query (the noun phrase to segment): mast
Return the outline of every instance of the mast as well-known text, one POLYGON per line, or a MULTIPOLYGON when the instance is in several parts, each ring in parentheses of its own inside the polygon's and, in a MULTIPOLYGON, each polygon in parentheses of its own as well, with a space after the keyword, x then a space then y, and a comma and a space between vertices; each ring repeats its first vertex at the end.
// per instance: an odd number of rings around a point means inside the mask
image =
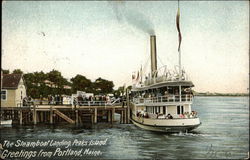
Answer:
MULTIPOLYGON (((176 24, 178 32, 179 44, 178 48, 179 56, 179 80, 180 82, 182 77, 181 68, 181 50, 180 45, 181 47, 181 42, 182 38, 180 28, 180 11, 179 4, 179 0, 178 1, 178 7, 176 19, 176 24)), ((179 100, 181 103, 182 99, 181 90, 181 85, 179 85, 179 100)))
POLYGON ((142 79, 143 75, 142 74, 142 66, 141 64, 140 73, 140 83, 142 83, 142 79))
POLYGON ((181 71, 182 73, 181 68, 181 50, 179 50, 179 82, 180 80, 181 82, 182 74, 181 71))
POLYGON ((179 56, 179 81, 181 81, 182 74, 181 71, 181 48, 180 50, 181 42, 182 38, 180 28, 180 11, 179 4, 179 0, 178 1, 178 7, 176 19, 176 24, 178 32, 179 44, 178 48, 179 56))

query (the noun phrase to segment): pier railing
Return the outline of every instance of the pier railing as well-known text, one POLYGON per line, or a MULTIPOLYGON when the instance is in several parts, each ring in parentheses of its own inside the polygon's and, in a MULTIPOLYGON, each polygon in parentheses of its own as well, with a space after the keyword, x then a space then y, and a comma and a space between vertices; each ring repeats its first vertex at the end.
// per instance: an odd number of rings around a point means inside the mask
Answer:
POLYGON ((105 101, 78 101, 76 105, 83 106, 110 106, 114 105, 121 104, 121 102, 113 102, 109 101, 111 102, 105 101))
POLYGON ((57 105, 70 106, 74 105, 83 106, 109 106, 120 105, 124 103, 120 98, 119 98, 112 101, 72 101, 56 101, 40 100, 34 100, 24 103, 17 103, 17 107, 27 106, 40 105, 57 105))
POLYGON ((180 96, 178 95, 174 95, 160 96, 145 98, 133 98, 133 102, 137 104, 142 104, 155 103, 159 103, 176 102, 192 102, 193 100, 193 95, 189 94, 185 94, 180 96))

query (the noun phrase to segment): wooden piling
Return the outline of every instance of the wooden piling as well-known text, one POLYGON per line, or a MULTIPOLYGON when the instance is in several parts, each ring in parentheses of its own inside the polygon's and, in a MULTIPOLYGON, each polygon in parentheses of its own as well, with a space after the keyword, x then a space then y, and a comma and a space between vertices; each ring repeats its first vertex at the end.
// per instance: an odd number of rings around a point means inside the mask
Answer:
POLYGON ((94 122, 94 117, 92 113, 91 115, 91 124, 95 123, 94 122))
POLYGON ((80 111, 78 111, 78 116, 80 114, 79 121, 80 124, 82 124, 82 112, 80 111), (80 113, 79 113, 79 112, 80 112, 80 113))
POLYGON ((77 110, 76 108, 75 112, 76 116, 75 123, 78 124, 79 120, 78 108, 77 110))
POLYGON ((19 113, 19 122, 21 126, 23 122, 22 123, 23 118, 22 113, 22 108, 20 106, 19 113))
POLYGON ((130 110, 129 101, 129 97, 128 88, 126 91, 126 97, 127 111, 127 119, 126 123, 130 123, 130 110))
POLYGON ((97 108, 95 108, 94 111, 94 123, 97 123, 97 108))
POLYGON ((124 111, 123 120, 125 125, 127 122, 127 109, 125 107, 124 111))
POLYGON ((124 123, 123 120, 123 111, 121 111, 120 123, 124 123))
POLYGON ((108 123, 109 122, 111 122, 111 115, 110 110, 107 110, 108 123))
POLYGON ((51 105, 50 108, 50 124, 53 124, 53 109, 51 105))
POLYGON ((36 124, 37 124, 37 120, 36 107, 37 106, 33 105, 33 123, 36 124))
POLYGON ((111 123, 113 123, 115 119, 115 108, 112 108, 112 114, 111 123))

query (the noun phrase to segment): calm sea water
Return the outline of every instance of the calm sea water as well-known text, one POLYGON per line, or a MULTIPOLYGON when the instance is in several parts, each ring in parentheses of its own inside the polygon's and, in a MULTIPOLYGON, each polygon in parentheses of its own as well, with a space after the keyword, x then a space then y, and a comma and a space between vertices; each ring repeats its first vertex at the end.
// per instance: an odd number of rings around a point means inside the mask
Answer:
MULTIPOLYGON (((249 97, 195 97, 193 106, 193 110, 198 112, 202 125, 191 133, 183 133, 169 134, 157 133, 140 129, 132 124, 114 124, 113 126, 109 124, 99 124, 92 126, 83 126, 79 127, 68 125, 52 125, 23 126, 1 127, 1 145, 7 140, 16 144, 19 139, 25 142, 47 141, 50 140, 61 142, 67 141, 72 143, 76 140, 84 140, 85 142, 96 141, 103 142, 103 145, 97 145, 77 146, 73 145, 68 147, 62 145, 58 147, 54 146, 42 147, 27 147, 3 146, 2 152, 7 149, 9 152, 22 151, 37 151, 37 154, 42 150, 45 155, 36 155, 34 159, 48 159, 48 157, 43 158, 43 156, 49 156, 49 152, 53 153, 49 159, 124 159, 243 159, 248 156, 249 146, 249 97), (64 156, 60 157, 59 152, 55 154, 57 148, 64 150, 69 149, 77 151, 83 149, 81 156, 64 156), (85 152, 86 149, 93 151, 91 155, 85 154, 91 152, 85 152), (94 153, 98 153, 96 156, 94 153)), ((11 158, 9 157, 5 159, 25 159, 23 158, 11 158)), ((7 151, 3 152, 7 155, 7 151)))

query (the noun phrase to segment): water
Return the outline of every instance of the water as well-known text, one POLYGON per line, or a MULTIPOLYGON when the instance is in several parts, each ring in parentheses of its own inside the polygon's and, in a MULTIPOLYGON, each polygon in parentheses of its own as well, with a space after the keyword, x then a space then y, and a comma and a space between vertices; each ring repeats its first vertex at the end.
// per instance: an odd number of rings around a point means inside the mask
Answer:
MULTIPOLYGON (((11 147, 3 146, 2 152, 7 149, 9 152, 20 151, 37 151, 36 155, 30 159, 56 159, 132 159, 243 159, 247 157, 249 149, 249 97, 195 97, 193 107, 199 114, 202 125, 191 133, 177 133, 173 134, 159 133, 143 130, 138 128, 132 124, 114 124, 113 126, 109 124, 98 124, 94 126, 86 126, 78 127, 70 125, 49 125, 1 127, 1 145, 7 140, 15 143, 19 139, 25 142, 40 141, 46 141, 51 140, 61 142, 67 142, 72 143, 77 140, 83 140, 88 143, 92 140, 96 140, 104 145, 96 145, 78 146, 72 145, 67 148, 66 143, 58 146, 38 147, 11 147), (59 148, 61 151, 69 149, 77 151, 83 149, 81 155, 71 156, 60 156, 59 152, 54 151, 59 148), (91 152, 85 152, 86 149, 93 151, 92 154, 85 154, 91 152), (37 155, 41 150, 44 155, 37 155), (42 151, 50 152, 53 155, 47 154, 42 151)), ((12 154, 12 158, 8 155, 8 159, 26 159, 24 155, 16 158, 12 154)), ((8 154, 6 150, 4 154, 8 154)))

